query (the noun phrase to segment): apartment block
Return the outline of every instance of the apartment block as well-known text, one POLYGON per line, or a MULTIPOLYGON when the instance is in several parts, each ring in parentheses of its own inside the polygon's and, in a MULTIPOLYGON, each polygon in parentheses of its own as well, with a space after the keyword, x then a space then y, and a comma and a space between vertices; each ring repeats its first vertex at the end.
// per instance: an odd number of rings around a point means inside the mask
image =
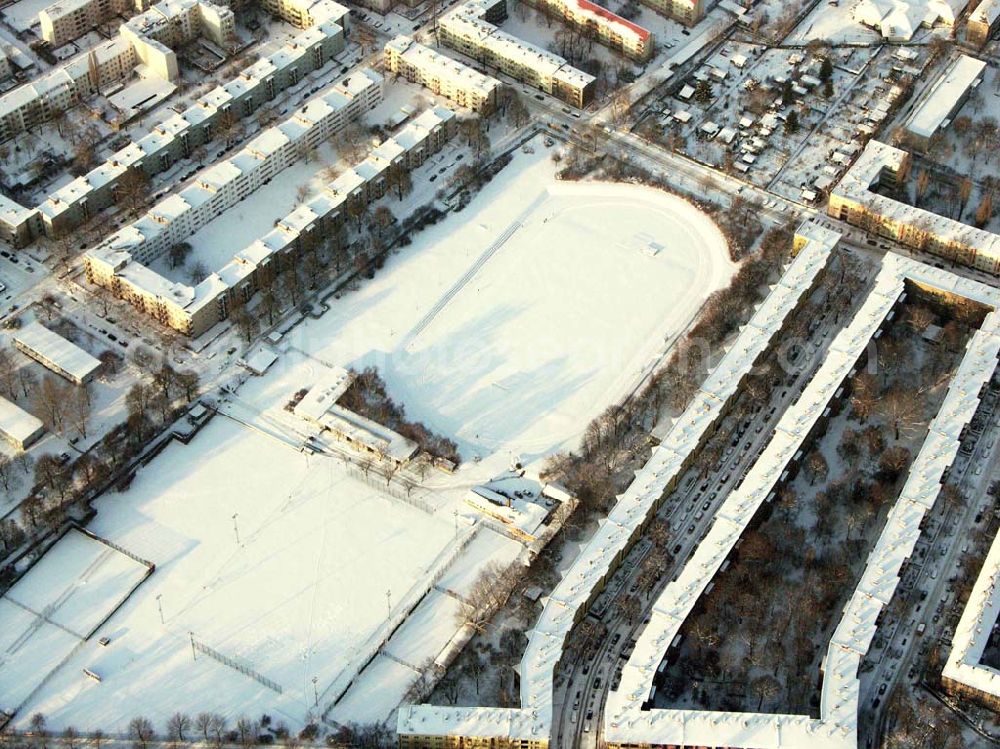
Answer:
POLYGON ((973 10, 968 20, 966 38, 969 43, 981 47, 987 42, 995 30, 1000 19, 1000 0, 982 0, 973 10))
POLYGON ((280 18, 299 28, 308 28, 324 21, 332 21, 341 25, 346 33, 348 29, 347 24, 348 9, 332 0, 263 0, 261 7, 272 15, 280 18))
POLYGON ((119 15, 128 15, 146 10, 147 4, 145 0, 61 0, 44 8, 38 15, 43 39, 54 47, 59 47, 83 35, 119 15))
MULTIPOLYGON (((119 150, 107 161, 51 194, 38 208, 47 236, 61 236, 115 202, 117 188, 122 176, 130 169, 140 169, 150 177, 169 168, 213 138, 219 117, 225 112, 233 112, 241 119, 249 117, 283 91, 304 85, 308 74, 324 67, 344 48, 343 30, 338 24, 331 21, 319 24, 300 33, 293 41, 244 69, 237 77, 205 94, 185 110, 152 127, 149 133, 119 150)), ((349 93, 352 97, 360 94, 369 100, 353 105, 370 108, 370 97, 380 96, 379 91, 363 86, 349 93)), ((355 85, 350 78, 344 85, 355 85)), ((340 5, 345 16, 348 11, 340 5)))
POLYGON ((230 315, 235 299, 250 300, 259 288, 284 270, 297 264, 305 252, 321 243, 339 242, 353 203, 374 201, 388 190, 390 170, 415 168, 436 152, 454 135, 456 124, 455 113, 443 108, 435 108, 421 114, 394 137, 381 144, 362 162, 327 185, 323 191, 275 223, 274 229, 236 254, 231 261, 196 286, 172 282, 143 265, 142 230, 132 225, 85 255, 87 278, 93 283, 107 288, 162 324, 195 338, 230 315))
POLYGON ((228 7, 212 3, 207 0, 162 0, 143 13, 134 17, 120 27, 119 34, 131 43, 139 60, 158 76, 166 80, 175 81, 179 75, 176 54, 173 49, 202 36, 211 41, 224 50, 231 48, 235 37, 235 21, 233 13, 228 7))
POLYGON ((690 27, 695 25, 704 17, 706 0, 640 0, 643 4, 663 15, 690 27))
POLYGON ((0 143, 49 120, 53 111, 69 109, 83 99, 94 94, 101 88, 123 79, 135 66, 137 59, 133 46, 119 36, 100 44, 31 82, 18 87, 0 97, 0 143))
POLYGON ((0 80, 3 80, 10 76, 13 72, 9 58, 3 48, 0 46, 0 80))
POLYGON ((594 77, 570 65, 564 58, 501 31, 495 25, 507 16, 506 0, 469 0, 443 16, 439 21, 439 38, 441 42, 486 66, 489 66, 578 108, 586 106, 593 98, 595 83, 594 77))
POLYGON ((628 20, 589 0, 526 0, 524 1, 551 16, 558 18, 615 51, 635 60, 646 61, 653 55, 654 39, 650 31, 628 20))
POLYGON ((411 37, 400 35, 386 44, 384 51, 384 69, 429 89, 434 93, 444 96, 462 106, 479 113, 489 113, 495 109, 501 84, 497 79, 479 72, 468 66, 415 41, 411 37))
POLYGON ((829 215, 914 248, 996 275, 1000 275, 1000 236, 908 204, 879 193, 879 188, 897 188, 897 181, 909 174, 911 158, 907 152, 879 141, 871 141, 831 194, 828 205, 829 215))

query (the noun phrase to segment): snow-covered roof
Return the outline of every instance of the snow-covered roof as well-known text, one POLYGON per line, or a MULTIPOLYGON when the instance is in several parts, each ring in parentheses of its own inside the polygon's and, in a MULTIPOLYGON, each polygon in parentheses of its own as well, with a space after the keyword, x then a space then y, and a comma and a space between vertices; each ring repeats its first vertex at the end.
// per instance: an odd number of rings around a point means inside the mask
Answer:
POLYGON ((891 41, 908 41, 921 26, 929 27, 939 22, 948 25, 954 25, 956 19, 968 3, 968 0, 862 0, 854 9, 853 16, 856 21, 880 30, 883 37, 891 41))
POLYGON ((654 614, 638 639, 632 656, 623 669, 619 690, 610 693, 606 709, 606 739, 621 744, 704 744, 773 749, 808 746, 855 748, 859 685, 857 669, 873 638, 879 614, 892 597, 904 562, 908 559, 919 536, 921 520, 937 498, 944 473, 958 452, 960 430, 973 416, 982 387, 992 375, 1000 348, 997 311, 991 312, 971 342, 898 499, 871 554, 861 580, 844 611, 825 656, 820 720, 799 716, 734 713, 701 713, 699 718, 684 710, 642 710, 652 678, 687 616, 823 412, 831 397, 848 374, 911 280, 970 297, 996 308, 1000 300, 1000 291, 897 255, 887 255, 873 289, 849 324, 832 342, 829 354, 796 403, 782 415, 771 441, 751 468, 740 488, 728 495, 707 534, 675 581, 670 583, 654 606, 654 614), (715 731, 707 735, 696 731, 697 720, 709 720, 715 731))
POLYGON ((941 215, 880 195, 872 190, 882 176, 883 170, 898 171, 907 155, 904 151, 883 142, 872 140, 867 145, 852 167, 846 172, 833 192, 832 197, 860 204, 880 216, 884 222, 891 222, 901 226, 912 226, 930 232, 943 241, 955 243, 975 250, 978 256, 987 257, 994 261, 1000 260, 1000 236, 941 215))
POLYGON ((59 371, 78 381, 85 381, 100 365, 100 361, 70 341, 45 327, 35 320, 16 330, 13 337, 16 344, 34 353, 45 363, 52 363, 59 371))
POLYGON ((506 33, 483 19, 489 4, 486 0, 469 0, 443 15, 439 21, 440 28, 449 29, 460 36, 475 38, 498 56, 530 68, 543 78, 558 78, 577 88, 582 88, 594 82, 594 77, 572 66, 563 58, 549 51, 506 33))
POLYGON ((441 80, 449 81, 455 85, 460 85, 464 90, 474 92, 479 96, 484 98, 489 96, 501 86, 498 80, 415 41, 409 36, 399 35, 387 43, 385 48, 397 54, 407 63, 427 74, 441 80))
POLYGON ((297 416, 315 421, 319 421, 345 392, 353 381, 354 377, 347 369, 336 367, 327 372, 324 370, 327 376, 325 381, 310 388, 306 394, 295 407, 294 412, 297 416))
POLYGON ((43 424, 41 420, 27 412, 14 403, 0 396, 0 433, 18 445, 25 445, 37 437, 43 430, 43 424))
MULTIPOLYGON (((556 665, 562 657, 564 644, 581 608, 589 602, 651 513, 665 490, 678 477, 689 458, 774 335, 779 331, 788 313, 797 305, 799 297, 812 287, 841 234, 815 224, 805 224, 798 233, 800 250, 764 303, 758 309, 683 414, 677 420, 610 512, 606 522, 597 529, 550 595, 531 635, 521 663, 521 711, 514 711, 535 716, 539 720, 529 723, 533 733, 494 733, 496 717, 491 708, 452 708, 446 713, 453 721, 439 720, 442 708, 426 705, 401 708, 396 730, 401 734, 432 735, 455 735, 459 724, 463 735, 483 737, 498 736, 548 740, 551 729, 553 688, 556 665), (458 718, 454 711, 463 711, 458 718)), ((643 635, 655 638, 656 634, 649 625, 643 635)), ((607 738, 614 742, 614 730, 609 723, 607 738)), ((706 561, 711 566, 721 564, 721 558, 706 561)), ((625 689, 624 675, 620 694, 625 689)), ((709 548, 708 540, 701 547, 709 548)))
POLYGON ((982 0, 975 8, 970 16, 970 21, 981 23, 992 26, 1000 16, 1000 0, 982 0))
POLYGON ((945 124, 963 100, 969 89, 977 85, 981 78, 986 66, 985 62, 963 54, 953 61, 924 95, 919 105, 910 116, 906 126, 908 131, 921 138, 930 138, 945 124))

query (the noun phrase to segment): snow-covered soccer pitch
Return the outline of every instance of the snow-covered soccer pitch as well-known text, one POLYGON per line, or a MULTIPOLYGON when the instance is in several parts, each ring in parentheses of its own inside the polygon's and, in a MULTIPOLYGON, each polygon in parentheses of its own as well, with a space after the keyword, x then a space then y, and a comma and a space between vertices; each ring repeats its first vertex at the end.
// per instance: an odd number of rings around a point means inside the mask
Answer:
MULTIPOLYGON (((112 636, 111 647, 81 654, 59 671, 18 718, 42 710, 52 725, 120 731, 137 712, 161 724, 174 711, 259 715, 265 712, 300 727, 317 702, 323 708, 357 652, 386 621, 390 609, 421 584, 455 543, 455 510, 472 515, 460 499, 470 485, 505 468, 513 453, 532 461, 575 443, 588 421, 627 391, 733 270, 721 235, 709 219, 680 199, 639 186, 555 183, 550 153, 536 141, 536 153, 517 156, 463 211, 426 230, 359 289, 333 301, 324 317, 298 325, 278 346, 282 356, 269 373, 242 386, 237 399, 248 415, 288 422, 283 407, 294 392, 327 377, 326 366, 380 366, 392 395, 432 429, 457 440, 468 463, 453 477, 434 477, 439 509, 432 516, 346 474, 338 461, 304 455, 232 420, 217 416, 188 446, 172 445, 140 472, 129 491, 100 499, 93 530, 156 562, 158 571, 98 634, 112 636), (281 688, 281 693, 191 647, 191 632, 196 639, 281 688), (102 669, 101 685, 81 678, 79 659, 102 669)), ((411 623, 437 630, 431 639, 408 624, 398 631, 409 639, 388 649, 410 663, 434 656, 456 627, 453 617, 422 616, 417 610, 411 623)), ((519 545, 501 537, 500 543, 472 544, 456 564, 472 569, 495 557, 509 562, 519 545)), ((357 691, 380 681, 363 673, 342 704, 389 702, 381 693, 366 701, 357 691)), ((451 569, 458 592, 475 577, 451 569)))
MULTIPOLYGON (((86 640, 101 623, 150 573, 149 566, 76 529, 72 529, 9 590, 0 599, 0 711, 10 714, 24 702, 49 674, 77 649, 86 647, 86 640)), ((78 674, 84 679, 82 667, 78 674)))

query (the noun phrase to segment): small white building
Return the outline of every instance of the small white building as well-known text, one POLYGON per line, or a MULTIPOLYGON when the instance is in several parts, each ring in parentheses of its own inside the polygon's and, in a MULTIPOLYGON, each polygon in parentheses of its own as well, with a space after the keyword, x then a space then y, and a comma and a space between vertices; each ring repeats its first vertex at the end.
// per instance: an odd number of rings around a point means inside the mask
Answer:
POLYGON ((101 364, 100 361, 76 345, 37 322, 32 322, 17 330, 14 336, 14 343, 19 350, 42 364, 47 368, 78 385, 91 381, 101 364))
POLYGON ((45 430, 42 421, 25 411, 15 404, 5 398, 0 397, 0 435, 19 450, 24 450, 41 437, 45 430))

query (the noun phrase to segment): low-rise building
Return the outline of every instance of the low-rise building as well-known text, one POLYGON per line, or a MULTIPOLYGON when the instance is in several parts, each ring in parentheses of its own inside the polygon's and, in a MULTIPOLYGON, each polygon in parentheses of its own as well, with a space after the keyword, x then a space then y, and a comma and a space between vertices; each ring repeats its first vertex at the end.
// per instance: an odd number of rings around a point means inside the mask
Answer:
POLYGON ((16 348, 54 372, 78 385, 84 384, 92 380, 100 366, 100 361, 70 341, 35 321, 27 324, 16 331, 13 337, 16 348))
POLYGON ((7 441, 17 449, 22 451, 26 449, 43 435, 45 430, 41 420, 22 409, 14 403, 0 396, 0 436, 7 441))
POLYGON ((919 148, 926 149, 933 137, 950 123, 952 119, 961 108, 972 91, 979 85, 982 80, 986 66, 985 62, 964 54, 958 56, 941 74, 937 80, 924 92, 905 125, 906 131, 919 148))
POLYGON ((384 49, 384 66, 386 70, 401 76, 411 82, 418 83, 464 107, 480 113, 489 113, 495 109, 499 90, 501 86, 499 81, 445 55, 415 41, 411 37, 400 35, 387 43, 384 49))
POLYGON ((969 43, 982 47, 989 39, 996 28, 998 20, 1000 20, 1000 0, 981 0, 972 12, 968 21, 966 38, 969 43))
POLYGON ((109 289, 161 323, 194 338, 230 316, 236 295, 244 302, 249 301, 259 287, 299 261, 304 252, 320 243, 331 245, 340 241, 351 207, 357 203, 370 203, 386 193, 392 169, 415 169, 453 137, 456 125, 454 111, 436 107, 421 114, 395 136, 376 148, 368 158, 327 185, 324 190, 275 223, 275 228, 236 254, 229 263, 195 286, 172 282, 145 266, 140 259, 144 241, 143 230, 134 225, 122 230, 85 255, 86 273, 91 282, 109 289))
POLYGON ((875 234, 893 239, 903 244, 995 275, 1000 274, 1000 236, 993 233, 908 204, 876 192, 877 188, 895 187, 898 179, 909 173, 911 159, 908 153, 893 146, 872 140, 830 195, 827 212, 830 216, 863 228, 875 234))
POLYGON ((594 77, 572 66, 563 58, 502 31, 494 25, 507 17, 506 0, 468 0, 443 16, 439 21, 439 41, 484 65, 494 68, 518 80, 579 108, 586 106, 593 98, 595 83, 594 77))
POLYGON ((628 20, 589 0, 524 0, 548 15, 554 16, 573 26, 591 38, 626 56, 639 61, 646 61, 651 57, 655 46, 653 34, 645 28, 628 20))

